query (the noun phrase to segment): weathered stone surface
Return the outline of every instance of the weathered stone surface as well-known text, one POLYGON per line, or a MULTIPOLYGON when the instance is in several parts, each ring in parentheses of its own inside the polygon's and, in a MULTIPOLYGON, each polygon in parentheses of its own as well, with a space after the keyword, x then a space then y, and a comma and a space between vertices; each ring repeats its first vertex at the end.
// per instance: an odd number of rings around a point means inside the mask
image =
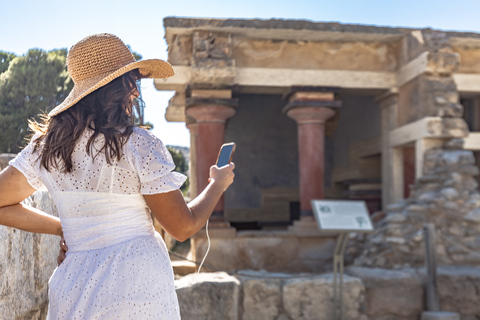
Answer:
POLYGON ((173 42, 170 46, 168 52, 168 61, 173 65, 191 65, 193 51, 192 44, 192 35, 180 35, 175 38, 173 42))
POLYGON ((422 312, 421 320, 460 320, 460 317, 458 313, 447 312, 443 311, 439 311, 435 312, 432 311, 422 312))
POLYGON ((386 211, 386 218, 378 223, 374 232, 357 246, 364 249, 354 261, 354 265, 397 269, 408 266, 415 267, 420 267, 424 265, 424 245, 415 240, 418 236, 422 239, 423 227, 425 223, 433 223, 441 236, 436 239, 437 261, 442 264, 466 265, 479 264, 480 256, 468 251, 477 249, 477 236, 480 236, 480 195, 478 191, 478 183, 475 177, 478 173, 474 155, 471 151, 454 148, 438 148, 428 150, 425 154, 424 176, 417 180, 411 188, 410 197, 399 203, 404 209, 400 215, 393 205, 393 211, 388 207, 386 211), (455 241, 458 245, 454 245, 451 241, 455 241), (377 239, 386 239, 378 242, 377 239))
MULTIPOLYGON (((289 232, 265 232, 261 233, 238 232, 231 238, 211 238, 211 245, 212 249, 205 260, 205 264, 221 270, 232 272, 236 269, 247 270, 266 270, 270 272, 287 272, 291 273, 306 272, 312 272, 319 273, 328 271, 331 266, 332 255, 335 247, 335 239, 323 236, 319 237, 298 238, 289 232), (272 254, 272 252, 281 252, 281 254, 272 254)), ((207 241, 206 236, 197 234, 191 243, 195 253, 197 261, 201 261, 207 249, 207 241)))
POLYGON ((426 68, 426 72, 433 75, 443 75, 441 76, 449 75, 453 72, 458 68, 460 62, 460 58, 459 54, 451 52, 431 52, 428 56, 428 60, 426 68))
MULTIPOLYGON (((56 267, 56 259, 58 252, 59 236, 36 234, 22 231, 17 229, 0 226, 0 282, 0 319, 27 319, 35 320, 45 319, 48 306, 48 281, 53 271, 56 267)), ((37 192, 23 202, 27 204, 50 214, 57 215, 56 209, 47 192, 37 192)))
POLYGON ((473 210, 468 212, 466 216, 465 215, 465 220, 475 222, 480 222, 480 208, 477 208, 473 210))
POLYGON ((457 103, 453 103, 449 104, 443 105, 439 108, 438 116, 443 117, 459 117, 463 115, 463 107, 461 104, 457 103))
POLYGON ((445 143, 445 148, 450 149, 463 149, 464 143, 464 139, 460 138, 453 138, 455 139, 450 139, 449 141, 445 143))
POLYGON ((231 35, 222 33, 216 33, 205 31, 195 31, 193 35, 193 57, 191 67, 191 80, 193 83, 208 84, 233 84, 233 80, 235 76, 235 61, 232 57, 232 42, 231 35))
POLYGON ((250 278, 242 277, 243 289, 243 320, 255 320, 259 319, 270 320, 276 320, 282 313, 282 304, 281 279, 250 278))
POLYGON ((422 281, 413 270, 392 270, 351 267, 345 271, 350 275, 361 279, 365 287, 365 309, 364 313, 368 316, 370 320, 389 319, 406 320, 417 319, 423 310, 424 289, 422 281))
POLYGON ((180 312, 183 320, 198 320, 217 319, 234 320, 238 319, 239 311, 239 307, 240 281, 224 272, 217 273, 204 273, 188 275, 175 282, 176 290, 180 306, 180 312))
MULTIPOLYGON (((300 320, 314 319, 323 320, 329 320, 334 319, 333 286, 333 275, 329 274, 310 278, 291 279, 286 281, 283 290, 283 305, 286 312, 291 319, 300 320)), ((363 285, 359 279, 344 275, 343 300, 343 319, 359 319, 362 315, 361 309, 364 297, 364 289, 363 285)))
POLYGON ((461 319, 477 319, 478 315, 480 315, 480 271, 477 267, 457 266, 442 266, 437 269, 439 301, 442 310, 447 311, 457 312, 461 315, 461 319))

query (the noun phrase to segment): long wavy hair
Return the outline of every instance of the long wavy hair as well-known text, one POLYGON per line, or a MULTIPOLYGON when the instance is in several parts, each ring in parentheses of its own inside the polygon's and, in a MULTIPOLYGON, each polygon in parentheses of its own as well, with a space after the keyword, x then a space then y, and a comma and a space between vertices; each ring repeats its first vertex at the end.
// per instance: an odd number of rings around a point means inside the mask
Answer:
POLYGON ((72 154, 77 141, 87 128, 94 131, 87 143, 85 152, 94 158, 100 153, 104 152, 107 163, 111 164, 113 159, 121 160, 122 148, 132 133, 134 125, 133 108, 133 96, 138 97, 137 80, 141 78, 139 70, 132 70, 99 89, 91 93, 82 99, 73 106, 57 115, 50 117, 43 115, 40 123, 33 120, 29 122, 29 126, 38 136, 35 140, 34 152, 39 152, 40 163, 48 172, 53 167, 63 172, 73 172, 72 154), (94 142, 99 135, 103 135, 104 139, 103 147, 99 150, 94 149, 94 142))

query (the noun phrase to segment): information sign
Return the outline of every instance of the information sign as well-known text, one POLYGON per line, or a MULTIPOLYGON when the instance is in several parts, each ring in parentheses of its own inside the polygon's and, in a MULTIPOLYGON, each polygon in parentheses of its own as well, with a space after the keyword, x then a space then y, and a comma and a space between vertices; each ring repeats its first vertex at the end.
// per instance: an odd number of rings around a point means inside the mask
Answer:
POLYGON ((373 231, 373 227, 367 207, 364 201, 348 200, 341 201, 333 200, 311 200, 313 210, 318 226, 320 230, 346 232, 369 232, 373 231))

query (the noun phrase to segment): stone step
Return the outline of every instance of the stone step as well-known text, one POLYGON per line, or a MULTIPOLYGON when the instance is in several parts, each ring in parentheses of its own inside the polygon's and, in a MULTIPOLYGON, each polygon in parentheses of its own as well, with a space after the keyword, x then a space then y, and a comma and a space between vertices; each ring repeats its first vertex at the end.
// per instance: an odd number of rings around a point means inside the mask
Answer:
POLYGON ((197 272, 197 266, 195 263, 188 261, 172 261, 171 263, 173 268, 174 274, 179 276, 183 276, 197 272))
POLYGON ((460 316, 459 314, 454 312, 438 311, 427 311, 422 313, 421 320, 460 320, 460 316))

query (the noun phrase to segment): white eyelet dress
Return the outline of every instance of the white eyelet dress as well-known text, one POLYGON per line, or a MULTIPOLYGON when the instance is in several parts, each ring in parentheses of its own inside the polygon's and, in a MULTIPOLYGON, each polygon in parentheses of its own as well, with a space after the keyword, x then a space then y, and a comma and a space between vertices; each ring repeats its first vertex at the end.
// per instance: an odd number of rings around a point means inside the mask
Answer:
MULTIPOLYGON (((183 175, 172 171, 175 166, 170 154, 161 141, 144 129, 136 128, 123 148, 123 156, 109 165, 102 152, 94 159, 86 153, 86 144, 93 131, 87 129, 77 143, 72 156, 73 172, 63 173, 53 168, 49 172, 40 166, 37 153, 33 154, 32 142, 9 163, 25 175, 30 185, 37 189, 47 189, 52 196, 58 210, 66 242, 69 248, 66 259, 54 272, 49 282, 49 310, 47 319, 89 320, 98 319, 180 319, 179 308, 174 286, 174 278, 167 249, 161 237, 154 230, 149 209, 142 195, 168 192, 179 188, 187 178, 183 175)), ((103 136, 94 143, 97 148, 103 146, 103 136)))

